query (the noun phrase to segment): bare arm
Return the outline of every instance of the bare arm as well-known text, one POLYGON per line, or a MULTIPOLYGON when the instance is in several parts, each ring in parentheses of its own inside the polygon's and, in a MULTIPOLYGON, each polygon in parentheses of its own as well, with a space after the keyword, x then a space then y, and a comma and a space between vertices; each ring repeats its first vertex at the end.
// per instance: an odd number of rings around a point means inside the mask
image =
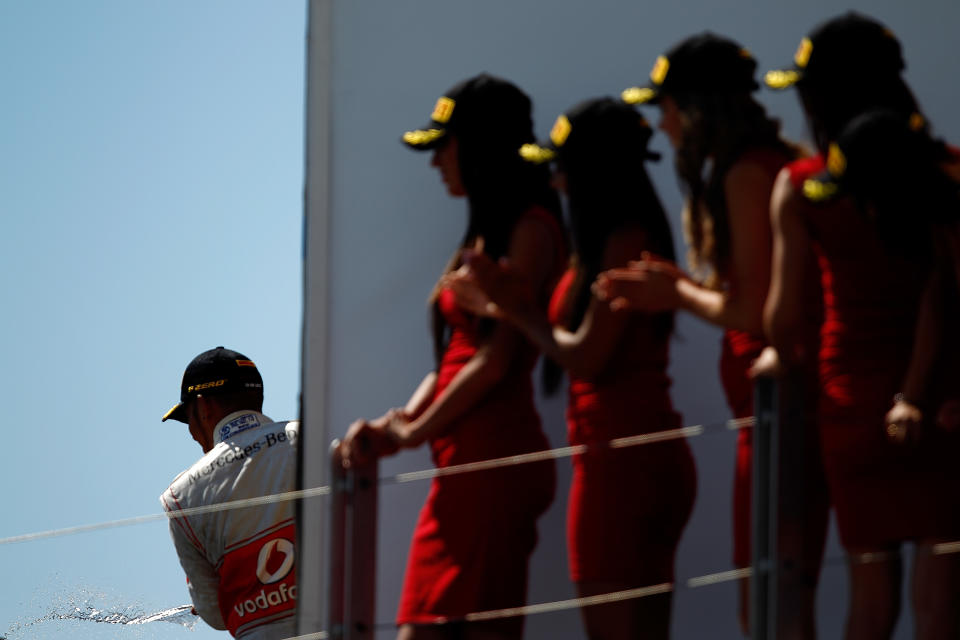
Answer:
MULTIPOLYGON (((542 311, 534 315, 528 314, 512 318, 519 328, 549 357, 559 364, 572 376, 587 378, 595 376, 604 369, 622 335, 629 318, 629 313, 616 312, 592 295, 589 304, 581 323, 574 332, 559 326, 551 326, 542 311)), ((626 265, 645 246, 646 234, 639 230, 619 231, 608 240, 604 256, 604 268, 608 269, 626 265)))
POLYGON ((730 245, 729 291, 720 292, 700 287, 687 278, 677 282, 680 307, 711 323, 725 328, 745 330, 757 334, 761 333, 763 308, 768 289, 771 257, 770 200, 775 177, 769 168, 753 162, 739 162, 732 167, 726 177, 724 186, 727 204, 730 245))
POLYGON ((803 203, 801 194, 794 189, 787 170, 783 170, 778 177, 772 195, 770 216, 773 236, 770 280, 770 284, 763 313, 764 329, 771 344, 777 351, 782 361, 788 365, 797 364, 816 354, 805 354, 803 350, 803 292, 806 261, 811 253, 810 240, 802 216, 803 203))
MULTIPOLYGON (((439 397, 416 418, 408 422, 393 420, 388 428, 402 447, 416 446, 442 431, 481 400, 506 374, 518 352, 522 338, 515 328, 504 322, 498 322, 488 340, 480 346, 474 357, 464 365, 439 397)), ((554 267, 549 261, 544 261, 541 256, 552 256, 555 252, 552 236, 544 223, 536 219, 529 218, 519 221, 511 239, 509 258, 513 267, 531 283, 534 291, 542 291, 554 267)))
POLYGON ((409 399, 403 410, 406 415, 409 419, 417 418, 423 412, 432 400, 436 386, 437 378, 437 373, 432 371, 426 375, 409 399))
POLYGON ((762 329, 762 312, 769 281, 770 245, 769 200, 774 177, 769 168, 753 162, 741 162, 732 167, 725 180, 725 184, 730 232, 731 254, 728 291, 717 291, 697 284, 671 263, 647 260, 631 264, 629 269, 616 269, 606 272, 600 282, 602 298, 609 300, 614 307, 626 307, 648 311, 683 309, 711 323, 722 327, 760 333, 762 329))

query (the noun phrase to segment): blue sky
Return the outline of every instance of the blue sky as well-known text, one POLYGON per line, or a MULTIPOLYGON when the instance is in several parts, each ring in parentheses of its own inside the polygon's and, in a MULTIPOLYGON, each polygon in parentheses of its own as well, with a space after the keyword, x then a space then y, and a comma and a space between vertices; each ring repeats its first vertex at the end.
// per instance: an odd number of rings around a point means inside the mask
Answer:
MULTIPOLYGON (((202 454, 181 423, 160 423, 159 417, 177 400, 182 369, 195 354, 222 343, 255 359, 266 381, 266 413, 277 419, 296 417, 300 359, 305 5, 301 0, 110 1, 80 2, 0 2, 0 216, 0 288, 4 296, 0 343, 5 421, 0 482, 5 488, 0 537, 159 512, 157 497, 174 476, 202 454)), ((182 572, 163 522, 0 547, 0 634, 69 602, 152 610, 188 603, 182 572)), ((71 638, 224 637, 198 625, 196 633, 176 632, 171 624, 129 628, 73 622, 71 638)), ((8 638, 63 638, 67 623, 45 622, 8 638)))

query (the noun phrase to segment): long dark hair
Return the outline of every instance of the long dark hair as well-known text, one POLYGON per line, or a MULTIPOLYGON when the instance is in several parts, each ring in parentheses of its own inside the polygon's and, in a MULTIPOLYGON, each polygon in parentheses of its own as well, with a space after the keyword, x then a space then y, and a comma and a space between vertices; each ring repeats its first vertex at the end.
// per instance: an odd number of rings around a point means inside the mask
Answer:
MULTIPOLYGON (((670 260, 675 260, 673 239, 667 216, 645 168, 645 161, 649 159, 647 145, 651 132, 642 117, 631 107, 609 100, 599 100, 585 103, 587 108, 596 107, 604 111, 602 126, 583 134, 572 115, 573 129, 569 143, 560 149, 558 169, 566 175, 570 225, 574 254, 572 265, 576 272, 575 280, 567 294, 570 302, 564 324, 570 331, 576 331, 582 322, 591 301, 591 285, 604 268, 603 257, 609 239, 613 234, 632 227, 646 231, 648 250, 670 260)), ((654 322, 658 334, 667 339, 673 329, 673 312, 656 314, 654 322)), ((544 381, 548 392, 553 391, 559 383, 559 375, 553 380, 545 375, 544 381)))
POLYGON ((946 144, 930 136, 925 120, 917 112, 908 118, 894 110, 883 109, 868 111, 852 119, 837 139, 837 147, 829 153, 842 156, 843 172, 839 179, 844 193, 851 196, 862 214, 872 219, 880 239, 889 253, 913 260, 927 260, 933 257, 934 229, 937 225, 956 222, 960 217, 960 200, 957 183, 943 171, 943 164, 951 159, 946 144))
MULTIPOLYGON (((534 140, 529 99, 516 88, 524 108, 502 111, 496 118, 476 119, 461 123, 452 134, 457 137, 459 167, 468 202, 468 220, 466 230, 456 251, 447 265, 445 273, 460 267, 462 250, 473 245, 478 238, 483 237, 485 253, 495 259, 506 256, 513 230, 523 213, 535 206, 541 207, 555 217, 560 228, 560 203, 556 192, 551 188, 548 168, 525 163, 518 153, 520 146, 534 140)), ((440 292, 436 287, 430 297, 431 321, 435 359, 438 364, 449 340, 448 326, 436 303, 440 292)), ((480 325, 481 334, 490 334, 494 321, 483 321, 480 325)))
POLYGON ((887 74, 873 73, 858 80, 847 75, 827 75, 822 78, 804 78, 796 85, 816 146, 821 153, 826 154, 830 143, 837 140, 843 130, 852 119, 866 111, 876 109, 887 110, 899 115, 905 123, 911 115, 920 111, 917 101, 909 87, 901 76, 898 70, 890 70, 887 74))
POLYGON ((702 92, 690 91, 671 94, 681 113, 682 138, 675 157, 676 172, 687 197, 684 228, 689 248, 688 259, 691 270, 707 287, 719 288, 729 271, 731 241, 724 181, 731 167, 749 150, 766 149, 781 153, 789 160, 801 154, 799 149, 780 136, 780 122, 768 116, 765 110, 749 92, 702 92))

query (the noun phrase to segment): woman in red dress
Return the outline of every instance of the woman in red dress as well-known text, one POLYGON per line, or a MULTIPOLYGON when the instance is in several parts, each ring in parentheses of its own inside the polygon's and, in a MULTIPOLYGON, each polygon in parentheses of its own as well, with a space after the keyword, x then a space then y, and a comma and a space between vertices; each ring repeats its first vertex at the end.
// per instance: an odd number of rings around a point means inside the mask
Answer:
POLYGON ((900 546, 908 540, 916 544, 912 586, 916 638, 960 638, 957 608, 960 556, 937 553, 937 544, 960 536, 960 488, 956 468, 958 437, 934 426, 932 420, 911 424, 907 417, 925 404, 926 390, 909 371, 924 336, 920 311, 932 274, 950 271, 936 269, 938 225, 956 224, 958 187, 939 168, 947 156, 944 146, 930 141, 914 98, 900 75, 904 66, 899 45, 892 33, 874 20, 850 13, 823 24, 802 41, 793 69, 767 74, 773 85, 797 87, 821 154, 816 160, 790 167, 778 179, 773 198, 774 248, 771 288, 765 316, 772 344, 786 363, 812 358, 798 337, 802 325, 804 261, 813 248, 822 274, 824 315, 818 358, 821 384, 819 415, 823 459, 842 543, 849 554, 850 600, 845 637, 849 640, 890 638, 898 620, 903 574, 900 546))
MULTIPOLYGON (((662 112, 659 128, 665 132, 675 150, 677 174, 686 192, 684 219, 692 278, 670 262, 656 256, 600 275, 598 292, 614 306, 651 311, 682 309, 724 329, 719 373, 730 409, 735 419, 753 416, 753 383, 748 371, 766 344, 762 334, 762 313, 769 283, 771 237, 768 200, 779 168, 797 156, 799 151, 780 136, 779 124, 770 118, 751 94, 759 87, 754 78, 756 63, 748 51, 734 41, 708 33, 688 37, 656 61, 647 86, 625 90, 624 99, 636 103, 656 103, 662 112)), ((828 502, 815 456, 804 462, 811 471, 803 508, 806 551, 800 561, 807 586, 798 592, 800 619, 795 623, 812 632, 815 591, 826 533, 828 502)), ((752 430, 742 428, 738 434, 733 497, 733 564, 739 568, 751 565, 750 527, 752 430)), ((740 581, 739 621, 745 634, 748 627, 748 581, 740 581)), ((804 447, 815 453, 817 446, 804 447)))
POLYGON ((610 98, 588 100, 558 118, 547 144, 525 146, 521 153, 533 163, 554 162, 554 182, 567 193, 575 256, 553 294, 548 315, 537 305, 524 278, 510 265, 498 265, 482 253, 468 257, 469 271, 451 280, 460 301, 478 311, 511 321, 569 374, 568 440, 571 445, 588 445, 588 451, 573 457, 574 471, 568 505, 567 540, 570 574, 581 597, 653 586, 652 592, 616 603, 583 607, 582 612, 588 636, 595 639, 668 639, 676 547, 693 506, 696 487, 695 465, 685 439, 675 431, 670 439, 627 448, 610 448, 608 443, 615 439, 678 429, 681 423, 669 397, 668 355, 673 313, 616 313, 593 296, 590 289, 598 273, 640 258, 645 250, 673 258, 673 243, 668 221, 643 164, 656 155, 646 151, 651 129, 633 107, 610 98))
MULTIPOLYGON (((555 467, 550 461, 434 478, 414 532, 397 619, 400 639, 465 638, 520 638, 523 626, 523 617, 471 623, 459 622, 466 614, 525 605, 528 560, 537 540, 536 521, 554 499, 555 467)), ((559 202, 544 168, 527 164, 516 154, 520 145, 533 141, 530 99, 511 83, 482 74, 457 85, 439 99, 428 127, 405 134, 404 143, 417 150, 434 150, 432 165, 438 168, 450 195, 468 199, 468 227, 446 271, 460 267, 464 249, 481 247, 493 256, 508 258, 526 276, 543 308, 566 262, 566 249, 559 217, 559 202)), ((548 449, 534 405, 531 372, 537 355, 534 347, 510 324, 474 317, 457 306, 450 291, 438 284, 431 297, 438 368, 424 379, 406 406, 371 422, 355 421, 345 438, 343 452, 348 463, 429 442, 435 465, 442 467, 548 449)))

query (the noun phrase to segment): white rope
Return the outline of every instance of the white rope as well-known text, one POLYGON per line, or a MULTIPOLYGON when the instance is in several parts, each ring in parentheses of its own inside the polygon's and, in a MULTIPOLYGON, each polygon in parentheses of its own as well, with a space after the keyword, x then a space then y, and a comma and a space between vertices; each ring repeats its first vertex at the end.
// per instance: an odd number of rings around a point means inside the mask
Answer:
POLYGON ((688 579, 686 583, 688 588, 697 588, 747 578, 752 575, 752 567, 744 568, 709 574, 688 579))
POLYGON ((956 553, 960 552, 960 541, 954 541, 952 542, 941 543, 933 545, 933 554, 938 555, 942 555, 956 553))
MULTIPOLYGON (((439 468, 403 473, 379 479, 380 484, 397 484, 541 461, 559 459, 584 453, 591 449, 614 448, 624 448, 701 435, 716 425, 695 425, 614 439, 608 442, 589 445, 576 445, 439 468)), ((171 518, 179 518, 327 495, 331 493, 329 485, 310 489, 300 490, 189 508, 167 513, 158 513, 90 524, 30 533, 0 538, 0 546, 141 524, 171 518)), ((719 423, 729 429, 741 429, 753 426, 754 420, 750 417, 719 423)))
MULTIPOLYGON (((695 425, 686 427, 665 430, 614 439, 609 441, 590 445, 582 444, 504 457, 398 474, 380 478, 379 484, 399 484, 503 467, 564 458, 583 454, 590 450, 599 450, 607 448, 625 448, 703 435, 712 425, 695 425)), ((742 429, 753 425, 753 417, 726 421, 720 424, 728 429, 742 429)))
POLYGON ((188 508, 168 513, 159 513, 110 521, 76 526, 0 538, 0 546, 10 544, 37 540, 134 525, 170 518, 178 518, 251 507, 331 494, 330 486, 323 486, 314 488, 256 497, 188 508))
POLYGON ((520 607, 472 613, 466 615, 464 619, 469 622, 482 621, 552 612, 623 601, 659 594, 673 592, 673 586, 670 582, 656 585, 613 592, 561 601, 542 603, 520 607))
MULTIPOLYGON (((599 605, 632 600, 675 591, 676 587, 672 582, 610 592, 602 594, 501 609, 469 613, 461 618, 437 617, 433 623, 439 625, 462 621, 470 622, 485 621, 570 610, 599 605)), ((753 570, 746 568, 709 574, 688 579, 685 583, 686 588, 695 588, 748 578, 753 570)), ((381 623, 374 626, 378 628, 394 627, 393 623, 381 623)))
MULTIPOLYGON (((666 583, 590 596, 487 611, 470 613, 460 618, 439 617, 432 623, 437 625, 461 621, 476 622, 577 609, 589 606, 637 599, 654 595, 676 591, 678 587, 694 589, 751 578, 753 571, 752 566, 691 577, 679 585, 666 583)), ((932 551, 937 554, 960 553, 960 541, 935 544, 932 551)), ((864 563, 885 561, 890 554, 876 553, 866 553, 856 556, 855 561, 864 563)), ((847 557, 825 558, 822 565, 839 565, 847 562, 847 557)), ((394 623, 378 623, 376 628, 394 627, 394 623)))

